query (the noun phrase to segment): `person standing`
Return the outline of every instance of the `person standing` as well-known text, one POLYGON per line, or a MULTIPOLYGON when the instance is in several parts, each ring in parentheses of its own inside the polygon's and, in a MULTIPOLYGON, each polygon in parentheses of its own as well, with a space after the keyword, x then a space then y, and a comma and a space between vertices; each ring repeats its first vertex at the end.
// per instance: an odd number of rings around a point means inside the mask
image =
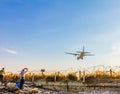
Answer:
POLYGON ((3 81, 5 73, 5 68, 2 68, 0 71, 0 79, 1 83, 5 82, 3 81))
POLYGON ((26 68, 22 69, 22 71, 20 73, 20 89, 23 89, 23 87, 25 79, 25 74, 28 70, 28 68, 26 68))

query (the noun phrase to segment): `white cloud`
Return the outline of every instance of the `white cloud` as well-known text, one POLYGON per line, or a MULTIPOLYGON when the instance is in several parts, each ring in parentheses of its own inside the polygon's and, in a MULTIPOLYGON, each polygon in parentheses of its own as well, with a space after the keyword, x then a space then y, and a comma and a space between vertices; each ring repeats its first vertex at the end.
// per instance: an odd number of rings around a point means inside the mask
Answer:
POLYGON ((12 54, 18 54, 17 51, 8 49, 6 48, 1 48, 2 51, 12 54))

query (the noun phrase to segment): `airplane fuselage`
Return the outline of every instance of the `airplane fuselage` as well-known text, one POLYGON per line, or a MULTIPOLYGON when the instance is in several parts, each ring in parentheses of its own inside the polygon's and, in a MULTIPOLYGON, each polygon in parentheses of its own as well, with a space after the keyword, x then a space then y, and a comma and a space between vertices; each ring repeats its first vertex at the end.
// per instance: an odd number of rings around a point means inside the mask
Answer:
POLYGON ((83 59, 83 58, 85 55, 84 51, 83 53, 82 51, 79 56, 78 55, 77 60, 82 59, 83 59))

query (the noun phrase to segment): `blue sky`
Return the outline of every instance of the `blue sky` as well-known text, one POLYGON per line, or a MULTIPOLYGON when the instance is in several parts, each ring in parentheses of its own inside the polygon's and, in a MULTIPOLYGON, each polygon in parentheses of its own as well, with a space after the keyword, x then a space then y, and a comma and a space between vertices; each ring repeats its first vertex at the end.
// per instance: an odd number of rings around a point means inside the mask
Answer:
POLYGON ((4 65, 7 71, 20 71, 23 67, 27 67, 31 70, 39 70, 43 68, 47 70, 61 70, 73 67, 87 67, 99 65, 112 66, 120 65, 119 61, 120 53, 120 24, 120 0, 0 0, 0 62, 1 69, 4 65), (85 46, 85 50, 91 52, 96 55, 92 57, 85 57, 84 60, 77 61, 75 57, 64 53, 67 52, 75 52, 82 49, 83 44, 85 46))

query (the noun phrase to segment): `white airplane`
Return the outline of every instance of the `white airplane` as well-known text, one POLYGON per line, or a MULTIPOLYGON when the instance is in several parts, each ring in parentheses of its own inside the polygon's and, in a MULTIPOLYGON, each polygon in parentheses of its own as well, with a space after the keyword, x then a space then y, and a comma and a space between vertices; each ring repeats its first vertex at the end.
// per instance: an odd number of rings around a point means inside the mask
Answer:
POLYGON ((94 54, 89 53, 91 52, 86 52, 84 51, 84 47, 83 45, 83 50, 81 51, 77 51, 76 53, 72 53, 66 52, 66 54, 70 54, 76 56, 77 56, 77 60, 82 59, 83 59, 84 56, 93 56, 94 54))

